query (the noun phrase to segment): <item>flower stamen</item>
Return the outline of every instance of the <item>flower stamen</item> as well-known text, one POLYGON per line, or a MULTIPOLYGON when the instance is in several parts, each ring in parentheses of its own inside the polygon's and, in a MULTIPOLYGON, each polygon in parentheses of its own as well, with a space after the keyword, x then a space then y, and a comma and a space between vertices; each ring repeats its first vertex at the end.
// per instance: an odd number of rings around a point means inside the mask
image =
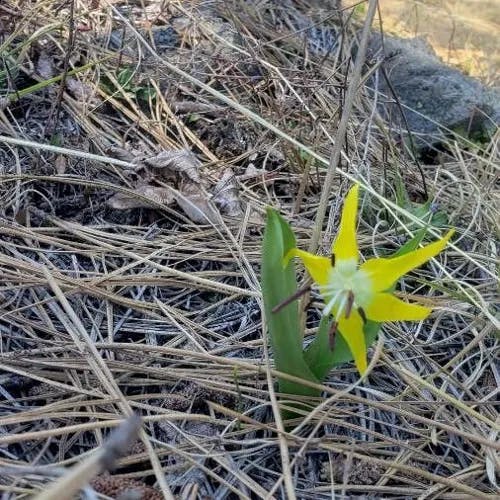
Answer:
POLYGON ((304 295, 311 289, 311 285, 308 281, 304 286, 300 288, 294 293, 290 296, 285 299, 274 307, 271 312, 274 314, 279 312, 285 307, 304 295))
POLYGON ((336 335, 338 326, 338 322, 334 321, 331 326, 329 332, 329 347, 331 351, 333 351, 335 347, 336 339, 336 335))
POLYGON ((350 289, 347 293, 347 302, 346 306, 345 315, 346 319, 348 319, 351 313, 355 300, 354 293, 350 289))
POLYGON ((343 312, 345 311, 346 305, 348 301, 348 297, 344 292, 344 295, 335 316, 338 318, 342 316, 343 312))
POLYGON ((335 294, 332 299, 328 302, 323 311, 323 316, 328 316, 334 307, 339 297, 342 293, 344 291, 340 290, 335 293, 335 294))
POLYGON ((362 307, 358 307, 357 310, 364 324, 366 325, 367 321, 366 313, 362 307))

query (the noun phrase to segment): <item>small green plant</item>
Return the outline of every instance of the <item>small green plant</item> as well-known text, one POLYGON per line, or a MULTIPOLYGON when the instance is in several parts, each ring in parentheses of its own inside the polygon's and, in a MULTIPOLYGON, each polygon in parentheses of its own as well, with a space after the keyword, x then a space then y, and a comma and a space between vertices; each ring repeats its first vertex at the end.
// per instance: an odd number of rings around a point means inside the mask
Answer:
MULTIPOLYGON (((401 179, 397 178, 395 181, 396 189, 396 201, 399 206, 430 226, 441 229, 447 226, 449 221, 446 212, 439 210, 438 205, 434 200, 430 199, 424 202, 415 202, 411 201, 407 191, 401 179)), ((418 224, 411 222, 406 226, 412 230, 418 230, 418 224)))
MULTIPOLYGON (((424 320, 431 312, 430 308, 406 302, 394 296, 393 291, 398 280, 409 271, 420 266, 442 251, 453 234, 453 230, 449 231, 445 237, 426 246, 418 247, 425 233, 421 231, 390 258, 373 258, 359 265, 359 255, 355 230, 356 224, 359 186, 355 185, 346 196, 338 234, 333 244, 331 256, 318 256, 296 248, 295 237, 289 225, 274 209, 268 209, 266 227, 263 242, 262 267, 262 288, 266 321, 277 370, 309 382, 316 383, 323 381, 333 367, 353 360, 359 373, 363 375, 367 369, 367 348, 376 340, 382 321, 424 320), (294 257, 300 258, 324 300, 322 318, 315 338, 307 348, 303 348, 303 333, 299 316, 299 307, 295 300, 299 295, 294 265, 292 261, 294 257)), ((320 396, 318 390, 302 383, 280 378, 279 389, 281 393, 299 396, 320 396)))
POLYGON ((471 129, 467 126, 463 124, 452 128, 451 140, 458 142, 460 148, 469 151, 479 152, 484 151, 485 147, 492 141, 492 130, 489 130, 487 126, 483 124, 482 126, 477 125, 471 129))
POLYGON ((353 10, 353 14, 354 18, 359 20, 364 18, 366 14, 367 9, 366 4, 363 2, 354 6, 353 10))
POLYGON ((138 100, 147 102, 151 99, 156 98, 156 90, 147 83, 139 82, 134 81, 135 69, 131 67, 125 67, 116 72, 114 76, 114 81, 110 78, 103 78, 101 82, 101 86, 106 93, 111 94, 117 94, 118 97, 123 97, 127 96, 138 100))

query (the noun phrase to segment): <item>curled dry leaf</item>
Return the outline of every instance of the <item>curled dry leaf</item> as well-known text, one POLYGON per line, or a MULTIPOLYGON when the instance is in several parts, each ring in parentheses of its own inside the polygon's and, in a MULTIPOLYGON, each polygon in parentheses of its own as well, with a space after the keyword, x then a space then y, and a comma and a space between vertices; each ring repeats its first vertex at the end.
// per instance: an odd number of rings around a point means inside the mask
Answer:
POLYGON ((10 103, 10 99, 7 97, 0 97, 0 111, 2 111, 6 109, 10 103))
POLYGON ((176 101, 173 105, 173 109, 178 113, 193 113, 214 114, 216 115, 228 111, 222 106, 212 104, 208 104, 196 101, 176 101))
POLYGON ((148 167, 158 169, 166 169, 172 174, 179 173, 192 182, 200 184, 201 182, 199 171, 202 165, 200 161, 192 152, 186 149, 178 150, 163 151, 156 155, 139 160, 139 162, 148 167))
POLYGON ((137 156, 134 151, 130 151, 122 147, 114 145, 112 145, 106 149, 106 153, 111 156, 122 161, 126 161, 131 163, 136 160, 137 156))
POLYGON ((215 223, 219 220, 219 215, 217 211, 210 202, 208 193, 199 184, 188 181, 181 184, 180 189, 179 188, 180 193, 176 197, 176 201, 188 217, 194 222, 204 224, 211 223, 215 223))
POLYGON ((66 86, 68 90, 78 102, 86 104, 92 106, 96 106, 102 103, 94 91, 89 85, 74 77, 68 77, 66 81, 66 86))
POLYGON ((226 170, 213 191, 214 195, 208 190, 200 175, 201 162, 193 153, 186 149, 163 151, 155 155, 146 157, 142 153, 113 146, 107 150, 108 154, 135 164, 135 170, 144 170, 143 184, 131 193, 117 193, 108 200, 108 205, 115 209, 129 209, 155 206, 149 200, 165 205, 170 205, 174 200, 192 222, 203 224, 216 223, 220 220, 220 215, 215 205, 219 206, 224 214, 232 216, 240 216, 242 212, 234 177, 231 169, 226 170), (147 179, 151 177, 152 172, 156 172, 157 180, 172 181, 178 190, 165 187, 158 187, 147 184, 147 179))
POLYGON ((65 174, 67 167, 67 160, 66 156, 62 155, 58 155, 55 159, 54 165, 56 170, 57 174, 61 174, 59 175, 65 174))
POLYGON ((233 217, 241 216, 243 212, 242 209, 239 197, 239 193, 234 173, 231 168, 226 169, 214 188, 214 194, 213 201, 221 210, 224 214, 233 217))
POLYGON ((170 189, 156 186, 144 185, 137 188, 131 193, 117 193, 108 200, 108 205, 114 209, 123 210, 137 208, 152 208, 157 204, 170 205, 175 199, 175 197, 170 189))
POLYGON ((194 48, 213 54, 215 46, 218 53, 232 55, 232 47, 237 41, 237 33, 231 24, 219 17, 199 15, 194 22, 191 18, 180 16, 172 20, 172 24, 177 33, 194 48), (218 40, 222 39, 222 43, 218 40))

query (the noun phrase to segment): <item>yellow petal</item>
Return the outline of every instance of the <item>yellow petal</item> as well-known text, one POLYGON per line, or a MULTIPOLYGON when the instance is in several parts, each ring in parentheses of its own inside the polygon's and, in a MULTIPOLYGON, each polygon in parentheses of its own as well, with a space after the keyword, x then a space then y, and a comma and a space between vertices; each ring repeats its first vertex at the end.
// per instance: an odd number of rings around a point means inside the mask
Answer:
POLYGON ((355 184, 350 190, 345 199, 341 219, 338 233, 332 248, 335 258, 340 259, 350 259, 355 258, 357 263, 358 255, 358 248, 356 236, 356 225, 358 201, 359 185, 355 184))
POLYGON ((411 320, 421 320, 426 318, 430 313, 432 309, 420 305, 407 303, 388 293, 376 293, 370 304, 363 309, 368 319, 377 322, 411 320))
POLYGON ((455 230, 450 230, 445 237, 424 247, 395 258, 380 258, 368 260, 359 268, 368 274, 372 283, 373 291, 378 292, 388 290, 398 279, 409 271, 420 266, 442 251, 453 234, 455 230))
POLYGON ((332 268, 331 261, 328 257, 319 256, 294 248, 287 253, 284 260, 286 265, 292 257, 299 257, 302 261, 307 270, 315 282, 320 286, 324 286, 328 283, 329 273, 332 268))
POLYGON ((343 313, 337 320, 339 332, 346 342, 353 356, 357 368, 360 374, 363 374, 366 370, 367 366, 365 337, 363 329, 364 324, 362 319, 358 312, 353 309, 347 319, 343 313))

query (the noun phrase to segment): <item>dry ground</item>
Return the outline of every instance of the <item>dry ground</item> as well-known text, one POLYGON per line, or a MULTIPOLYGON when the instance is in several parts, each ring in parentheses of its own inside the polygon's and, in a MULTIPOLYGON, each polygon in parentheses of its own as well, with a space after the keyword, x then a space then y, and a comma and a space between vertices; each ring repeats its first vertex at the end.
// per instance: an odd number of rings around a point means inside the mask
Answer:
POLYGON ((446 63, 457 66, 465 72, 481 79, 491 85, 499 86, 500 64, 500 23, 500 3, 494 0, 383 0, 380 3, 384 26, 387 31, 406 37, 423 37, 430 43, 435 51, 446 63))
MULTIPOLYGON (((448 225, 458 230, 452 245, 433 262, 410 275, 401 286, 402 295, 423 295, 436 311, 423 323, 386 325, 370 356, 378 359, 367 379, 360 382, 351 364, 334 371, 324 385, 325 401, 295 430, 282 430, 275 424, 276 408, 262 326, 259 263, 265 206, 278 207, 296 230, 301 248, 310 241, 326 173, 353 68, 349 49, 356 35, 350 10, 311 9, 308 1, 293 1, 285 10, 273 2, 96 1, 7 0, 0 3, 0 88, 3 92, 0 127, 0 488, 7 498, 27 498, 77 461, 89 456, 128 411, 143 415, 144 432, 119 463, 113 480, 103 475, 93 488, 112 497, 140 486, 142 498, 354 498, 490 498, 496 496, 498 367, 496 327, 498 220, 498 134, 480 145, 454 135, 432 165, 421 164, 397 145, 364 89, 358 89, 325 220, 315 227, 323 230, 319 251, 325 252, 334 235, 343 195, 354 177, 365 186, 358 233, 364 257, 393 250, 433 216, 431 227, 437 236, 448 225), (182 149, 193 151, 184 170, 159 167, 157 153, 182 149), (338 41, 332 45, 327 27, 342 26, 338 41), (319 30, 301 29, 302 15, 314 22, 319 30), (433 205, 430 213, 420 208, 426 192, 433 205)), ((307 337, 314 334, 320 305, 313 301, 309 308, 307 337)))

